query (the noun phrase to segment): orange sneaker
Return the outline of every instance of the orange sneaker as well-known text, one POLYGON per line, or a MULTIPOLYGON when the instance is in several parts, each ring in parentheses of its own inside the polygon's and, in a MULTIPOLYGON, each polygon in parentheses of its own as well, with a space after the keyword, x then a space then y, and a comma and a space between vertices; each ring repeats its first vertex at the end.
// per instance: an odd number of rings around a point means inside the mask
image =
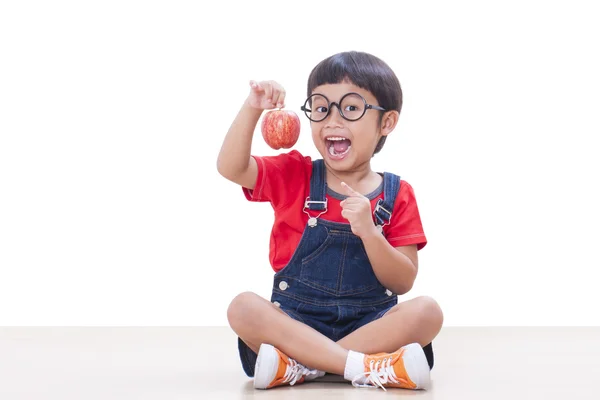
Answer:
POLYGON ((411 389, 428 389, 430 386, 430 368, 423 350, 419 343, 414 343, 403 347, 397 351, 392 353, 381 353, 364 356, 364 364, 365 372, 356 376, 352 381, 353 386, 358 387, 380 387, 384 389, 388 387, 411 389))
POLYGON ((263 343, 260 347, 255 366, 254 389, 267 389, 278 386, 299 384, 325 375, 325 373, 321 371, 309 369, 295 361, 273 346, 268 344, 263 343))

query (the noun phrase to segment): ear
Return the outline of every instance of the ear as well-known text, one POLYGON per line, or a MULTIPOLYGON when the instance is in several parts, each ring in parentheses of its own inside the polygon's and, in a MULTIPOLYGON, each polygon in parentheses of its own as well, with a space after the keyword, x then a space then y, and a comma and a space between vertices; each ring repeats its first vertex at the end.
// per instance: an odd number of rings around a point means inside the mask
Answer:
POLYGON ((382 119, 381 126, 381 132, 382 136, 386 136, 393 131, 398 122, 399 116, 399 112, 395 110, 390 111, 386 111, 382 119))

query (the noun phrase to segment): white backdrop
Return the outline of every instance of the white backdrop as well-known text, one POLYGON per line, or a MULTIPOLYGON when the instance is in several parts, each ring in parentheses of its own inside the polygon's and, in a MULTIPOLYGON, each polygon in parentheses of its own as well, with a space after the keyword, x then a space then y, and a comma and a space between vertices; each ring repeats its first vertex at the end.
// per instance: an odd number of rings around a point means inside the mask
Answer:
MULTIPOLYGON (((591 1, 417 2, 316 2, 210 2, 210 9, 196 1, 119 1, 93 2, 3 2, 0 11, 0 325, 226 325, 227 304, 239 291, 252 290, 268 298, 273 272, 268 263, 268 245, 273 213, 268 203, 248 203, 239 188, 218 175, 215 162, 224 136, 247 94, 249 79, 281 81, 288 93, 287 106, 302 117, 302 135, 294 149, 315 157, 308 122, 300 110, 310 69, 323 58, 341 51, 358 50, 375 54, 395 69, 404 91, 404 107, 398 124, 372 168, 396 172, 413 185, 429 244, 420 253, 420 276, 406 299, 425 294, 436 298, 445 312, 445 325, 599 325, 597 277, 600 261, 597 246, 599 237, 598 148, 600 92, 598 40, 600 30, 591 1)), ((277 153, 266 146, 257 128, 252 153, 262 155, 277 153)))

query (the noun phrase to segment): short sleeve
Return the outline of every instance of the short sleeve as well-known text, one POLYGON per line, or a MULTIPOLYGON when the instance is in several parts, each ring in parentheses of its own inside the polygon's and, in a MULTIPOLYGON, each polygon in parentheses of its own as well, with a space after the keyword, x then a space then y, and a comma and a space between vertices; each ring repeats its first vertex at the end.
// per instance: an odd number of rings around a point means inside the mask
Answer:
POLYGON ((294 189, 302 187, 302 183, 307 181, 310 177, 312 167, 312 163, 310 157, 305 157, 295 150, 288 153, 284 153, 274 156, 253 156, 257 162, 258 170, 257 178, 254 189, 242 188, 247 200, 255 202, 270 202, 274 209, 282 207, 294 200, 297 196, 294 189))
POLYGON ((427 240, 425 236, 415 195, 412 187, 407 181, 401 181, 400 188, 395 203, 390 224, 385 231, 388 242, 395 247, 411 245, 416 243, 418 251, 427 245, 427 240))

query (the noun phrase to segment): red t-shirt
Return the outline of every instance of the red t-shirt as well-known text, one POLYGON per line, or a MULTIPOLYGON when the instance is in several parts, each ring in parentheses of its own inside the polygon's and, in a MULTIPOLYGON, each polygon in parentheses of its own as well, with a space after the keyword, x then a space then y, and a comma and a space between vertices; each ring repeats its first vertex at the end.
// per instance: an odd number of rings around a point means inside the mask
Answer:
MULTIPOLYGON (((254 157, 258 166, 258 175, 254 190, 243 188, 244 194, 249 201, 262 202, 270 202, 275 212, 274 223, 271 234, 269 260, 275 272, 284 268, 290 260, 300 240, 309 217, 303 211, 304 203, 310 192, 310 181, 312 170, 312 159, 301 155, 298 151, 294 150, 288 153, 284 153, 274 156, 254 157)), ((419 251, 427 244, 413 190, 406 181, 402 180, 392 212, 390 224, 384 226, 385 237, 391 245, 395 247, 416 244, 419 251)), ((329 187, 327 193, 328 209, 320 218, 336 222, 349 223, 341 214, 340 201, 347 196, 333 192, 329 187)), ((371 198, 371 207, 373 211, 378 199, 383 197, 383 182, 378 195, 377 190, 367 197, 371 198)), ((306 210, 315 217, 323 211, 306 210)))

